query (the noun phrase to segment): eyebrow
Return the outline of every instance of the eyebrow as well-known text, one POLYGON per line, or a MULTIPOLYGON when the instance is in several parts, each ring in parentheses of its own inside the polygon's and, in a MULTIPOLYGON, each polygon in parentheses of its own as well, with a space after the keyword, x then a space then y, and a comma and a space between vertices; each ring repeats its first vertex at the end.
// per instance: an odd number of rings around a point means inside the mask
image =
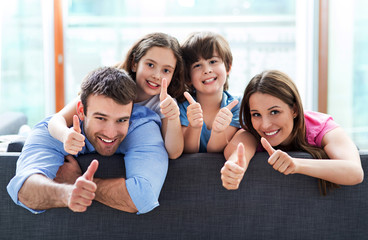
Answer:
MULTIPOLYGON (((267 110, 271 110, 275 108, 279 108, 281 107, 276 105, 274 106, 273 106, 267 109, 267 110)), ((250 109, 250 112, 256 112, 259 110, 254 110, 250 109)))
MULTIPOLYGON (((150 61, 156 64, 158 63, 154 60, 152 59, 147 58, 149 59, 146 59, 146 61, 150 61)), ((164 67, 168 67, 169 68, 174 69, 176 68, 170 65, 164 65, 164 67)))
MULTIPOLYGON (((94 115, 92 116, 100 116, 107 117, 109 116, 103 113, 97 112, 96 112, 92 114, 94 115)), ((131 117, 129 116, 124 116, 117 119, 122 119, 127 120, 131 117)))

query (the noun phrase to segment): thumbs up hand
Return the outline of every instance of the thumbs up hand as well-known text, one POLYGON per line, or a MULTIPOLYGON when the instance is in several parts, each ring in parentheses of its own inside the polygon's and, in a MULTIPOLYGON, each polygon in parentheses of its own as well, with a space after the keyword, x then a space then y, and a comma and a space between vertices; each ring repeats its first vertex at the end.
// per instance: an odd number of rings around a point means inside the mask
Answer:
POLYGON ((223 187, 224 187, 229 190, 235 190, 239 188, 239 185, 242 179, 247 168, 247 164, 245 156, 245 151, 243 143, 239 143, 237 147, 237 149, 225 164, 221 170, 221 178, 223 187))
POLYGON ((188 92, 184 92, 184 95, 185 97, 188 101, 190 105, 188 106, 187 111, 187 116, 189 123, 192 128, 202 128, 203 124, 203 112, 201 108, 201 105, 197 102, 194 99, 188 92))
POLYGON ((239 101, 238 100, 234 100, 225 107, 221 108, 219 112, 217 114, 212 125, 212 130, 215 132, 222 132, 230 125, 233 115, 231 111, 231 109, 237 105, 239 101))
POLYGON ((291 157, 286 153, 280 150, 275 150, 271 145, 266 139, 262 137, 261 139, 261 143, 264 149, 268 152, 269 156, 268 163, 273 166, 274 169, 286 175, 291 174, 296 172, 297 167, 295 159, 291 157))
POLYGON ((86 211, 87 207, 91 205, 92 201, 95 197, 95 193, 97 189, 97 185, 93 181, 94 174, 97 170, 98 166, 98 160, 93 160, 85 173, 77 179, 74 185, 70 195, 68 199, 68 206, 72 211, 77 212, 82 212, 86 211))
POLYGON ((74 155, 78 154, 79 151, 81 151, 85 144, 85 136, 81 134, 81 129, 79 123, 79 119, 77 115, 73 115, 73 127, 69 128, 69 130, 64 134, 63 139, 64 146, 64 150, 70 154, 74 155))
POLYGON ((179 107, 172 97, 167 93, 167 81, 164 77, 162 80, 160 96, 160 103, 161 113, 169 120, 173 120, 179 117, 180 113, 179 107))

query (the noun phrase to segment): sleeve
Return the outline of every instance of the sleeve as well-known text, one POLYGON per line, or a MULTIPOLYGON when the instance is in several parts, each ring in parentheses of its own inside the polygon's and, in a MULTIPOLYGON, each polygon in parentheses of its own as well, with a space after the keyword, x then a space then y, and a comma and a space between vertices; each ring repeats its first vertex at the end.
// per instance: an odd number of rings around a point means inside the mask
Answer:
POLYGON ((180 112, 180 121, 182 126, 187 126, 189 125, 189 121, 187 117, 187 107, 189 106, 189 102, 188 101, 184 101, 184 102, 178 104, 180 112))
POLYGON ((326 133, 334 129, 339 126, 333 119, 330 115, 325 114, 317 112, 307 111, 306 111, 304 115, 305 115, 306 133, 306 138, 308 143, 313 146, 321 147, 322 141, 323 138, 326 133))
MULTIPOLYGON (((234 107, 233 107, 231 111, 233 115, 232 120, 230 124, 232 126, 237 127, 235 128, 240 128, 239 115, 240 107, 241 103, 241 99, 237 97, 233 97, 235 98, 231 101, 237 100, 239 101, 237 105, 234 107)), ((230 100, 229 104, 231 102, 230 100)))
POLYGON ((126 137, 123 151, 125 152, 126 182, 126 186, 131 198, 138 210, 138 214, 147 213, 159 205, 158 198, 166 176, 168 168, 168 157, 161 134, 159 125, 155 122, 149 120, 144 123, 134 128, 134 130, 126 137))
POLYGON ((12 199, 16 204, 26 208, 33 213, 39 213, 44 211, 38 211, 28 208, 18 200, 18 193, 27 178, 34 174, 41 174, 51 179, 55 178, 58 169, 64 162, 64 154, 63 150, 59 151, 58 149, 63 149, 62 143, 55 139, 50 135, 46 126, 39 126, 32 131, 32 133, 28 137, 17 163, 16 174, 10 181, 7 187, 7 191, 12 199))

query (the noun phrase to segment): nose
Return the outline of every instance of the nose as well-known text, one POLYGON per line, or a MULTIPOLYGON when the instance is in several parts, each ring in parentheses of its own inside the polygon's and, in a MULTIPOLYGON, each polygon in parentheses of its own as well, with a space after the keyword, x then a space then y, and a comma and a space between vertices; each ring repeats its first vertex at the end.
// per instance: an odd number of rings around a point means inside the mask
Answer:
POLYGON ((261 126, 263 131, 270 130, 268 129, 272 126, 272 122, 267 117, 263 117, 262 120, 261 126))
POLYGON ((212 73, 212 68, 209 64, 205 64, 204 67, 204 74, 212 73))
POLYGON ((118 132, 117 126, 113 123, 109 123, 104 126, 104 128, 103 135, 109 139, 113 139, 114 138, 117 136, 118 132))
POLYGON ((161 79, 161 75, 159 70, 157 70, 153 72, 152 77, 156 80, 160 80, 161 79))

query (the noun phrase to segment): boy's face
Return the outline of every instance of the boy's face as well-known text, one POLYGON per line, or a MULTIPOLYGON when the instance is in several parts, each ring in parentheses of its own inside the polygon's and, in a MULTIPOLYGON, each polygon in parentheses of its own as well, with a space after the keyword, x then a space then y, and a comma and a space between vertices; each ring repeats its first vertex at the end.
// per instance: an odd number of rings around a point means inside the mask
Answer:
POLYGON ((86 114, 84 114, 82 102, 79 102, 77 109, 79 118, 84 121, 84 130, 86 137, 95 148, 98 153, 104 156, 110 156, 114 154, 125 137, 128 131, 130 118, 133 104, 131 103, 124 105, 117 103, 112 99, 102 95, 90 95, 87 99, 87 109, 86 114))
POLYGON ((222 93, 225 82, 229 73, 226 69, 225 65, 223 61, 215 51, 213 55, 210 59, 205 59, 201 58, 196 62, 191 65, 190 74, 191 72, 191 82, 198 93, 209 94, 217 92, 221 92, 222 93))

